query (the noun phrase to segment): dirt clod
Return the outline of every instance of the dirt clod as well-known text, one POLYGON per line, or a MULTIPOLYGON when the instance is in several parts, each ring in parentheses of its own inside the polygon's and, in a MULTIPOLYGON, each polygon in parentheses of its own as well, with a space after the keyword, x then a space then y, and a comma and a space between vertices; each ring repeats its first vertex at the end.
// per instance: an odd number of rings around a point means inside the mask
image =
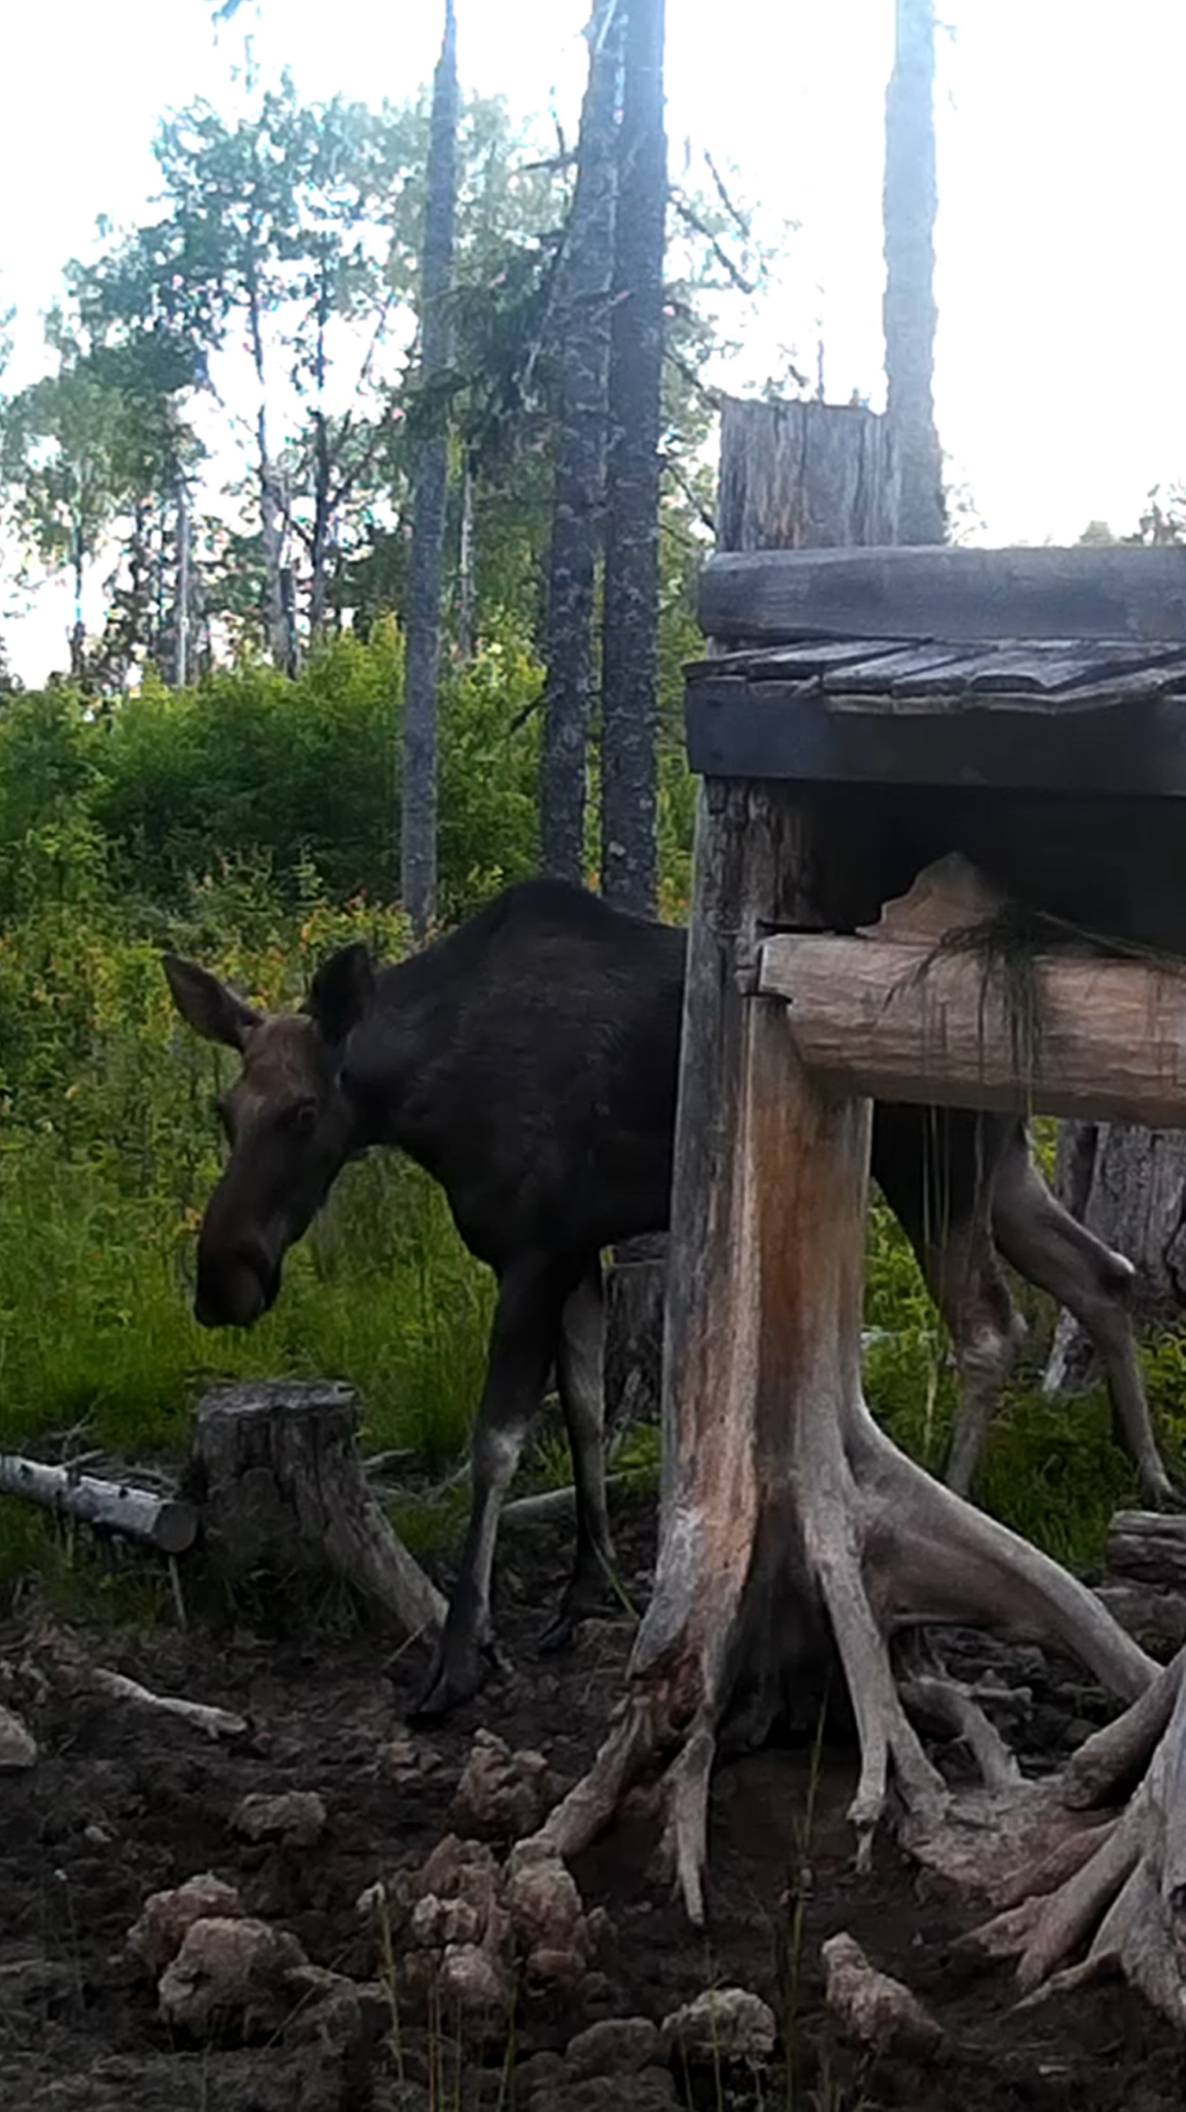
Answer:
POLYGON ((126 1944, 156 1978, 176 1958, 192 1925, 202 1920, 213 1918, 228 1920, 240 1917, 243 1911, 238 1891, 208 1871, 190 1879, 182 1886, 152 1894, 145 1902, 139 1919, 129 1932, 126 1944))
POLYGON ((845 1932, 828 1939, 820 1949, 826 1973, 826 2001, 845 2036, 880 2053, 893 2048, 904 2054, 925 2057, 934 2053, 943 2037, 939 2026, 902 1982, 875 1969, 851 1935, 845 1932))
POLYGON ((457 1832, 495 1841, 516 1841, 536 1831, 561 1793, 561 1784, 557 1782, 543 1753, 534 1750, 512 1751, 505 1741, 484 1728, 477 1731, 454 1798, 452 1816, 457 1832))
POLYGON ((233 1813, 232 1826, 243 1838, 256 1843, 275 1841, 286 1848, 307 1848, 315 1844, 324 1831, 327 1821, 326 1806, 317 1792, 291 1790, 274 1794, 253 1792, 242 1799, 233 1813))
POLYGON ((162 1975, 157 1992, 160 2014, 165 2021, 200 2037, 233 2027, 245 2038, 280 2027, 299 2001, 301 1989, 290 1984, 290 1976, 309 1964, 300 1944, 291 1933, 252 1918, 211 1918, 196 1921, 187 1933, 178 1954, 162 1975))
POLYGON ((670 2052, 679 2052, 690 2062, 701 2061, 766 2060, 773 2052, 777 2034, 774 2013, 760 1997, 737 1986, 708 1990, 664 2019, 662 2030, 663 2042, 670 2052))

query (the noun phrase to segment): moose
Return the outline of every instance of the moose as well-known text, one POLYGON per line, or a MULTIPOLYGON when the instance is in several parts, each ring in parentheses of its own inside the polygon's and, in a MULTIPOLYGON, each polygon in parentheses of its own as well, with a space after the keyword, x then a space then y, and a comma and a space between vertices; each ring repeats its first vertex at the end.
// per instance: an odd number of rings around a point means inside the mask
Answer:
MULTIPOLYGON (((498 1286, 484 1385, 472 1439, 472 1503, 456 1585, 419 1715, 441 1715, 477 1691, 492 1644, 491 1581, 500 1504, 553 1371, 573 1461, 577 1531, 571 1575, 542 1647, 559 1647, 600 1603, 613 1558, 604 1485, 602 1367, 604 1250, 668 1226, 686 945, 683 931, 624 914, 576 885, 540 879, 509 888, 465 924, 399 964, 376 969, 364 945, 349 945, 319 965, 300 1011, 263 1014, 198 965, 167 955, 163 963, 176 1007, 193 1030, 240 1053, 241 1071, 219 1106, 230 1156, 205 1210, 199 1233, 195 1315, 204 1326, 250 1327, 277 1299, 285 1253, 305 1233, 345 1162, 372 1147, 396 1146, 417 1161, 443 1186, 461 1239, 495 1274, 498 1286)), ((1063 1210, 1034 1165, 1024 1124, 1012 1117, 878 1104, 874 1116, 872 1173, 911 1241, 952 1335, 962 1392, 946 1479, 965 1493, 1023 1333, 1000 1261, 1065 1304, 1091 1337, 1108 1378, 1116 1434, 1134 1459, 1145 1499, 1160 1506, 1174 1497, 1151 1430, 1129 1309, 1133 1269, 1063 1210)))

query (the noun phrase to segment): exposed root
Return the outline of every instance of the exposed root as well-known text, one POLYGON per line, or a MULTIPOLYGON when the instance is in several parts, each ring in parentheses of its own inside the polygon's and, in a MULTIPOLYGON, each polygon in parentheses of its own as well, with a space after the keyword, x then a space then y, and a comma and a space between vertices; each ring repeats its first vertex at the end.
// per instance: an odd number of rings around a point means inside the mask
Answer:
POLYGON ((655 1756, 659 1746, 652 1709, 639 1697, 624 1704, 617 1720, 586 1773, 551 1812, 542 1828, 531 1838, 567 1860, 579 1853, 610 1824, 627 1790, 655 1756))
POLYGON ((1035 1871, 1027 1893, 976 1932, 972 1940, 991 1955, 1016 1957, 1016 1981, 1023 1998, 1032 2001, 1079 1986, 1099 1972, 1119 1971, 1174 2023, 1186 2027, 1186 1688, 1179 1657, 1125 1716, 1086 1744, 1059 1785, 1068 1818, 1088 1787, 1094 1792, 1128 1777, 1151 1741, 1155 1744, 1145 1774, 1123 1814, 1097 1827, 1035 1871), (1043 1889, 1043 1878, 1058 1878, 1043 1889))
POLYGON ((1065 1770, 1063 1793, 1067 1805, 1085 1809, 1097 1806, 1126 1788, 1147 1764, 1169 1724, 1181 1685, 1186 1656, 1183 1650, 1163 1669, 1140 1697, 1124 1714, 1083 1743, 1065 1770))
POLYGON ((693 1729, 663 1784, 669 1810, 660 1854, 684 1903, 689 1919, 696 1926, 702 1926, 705 1919, 704 1883, 707 1864, 707 1825, 710 1779, 716 1752, 716 1734, 707 1722, 701 1722, 693 1729))
POLYGON ((903 1703, 910 1712, 944 1724, 963 1740, 975 1759, 986 1788, 1004 1791, 1016 1786, 1022 1778, 1016 1757, 967 1688, 956 1682, 931 1675, 917 1675, 904 1682, 900 1690, 903 1703))

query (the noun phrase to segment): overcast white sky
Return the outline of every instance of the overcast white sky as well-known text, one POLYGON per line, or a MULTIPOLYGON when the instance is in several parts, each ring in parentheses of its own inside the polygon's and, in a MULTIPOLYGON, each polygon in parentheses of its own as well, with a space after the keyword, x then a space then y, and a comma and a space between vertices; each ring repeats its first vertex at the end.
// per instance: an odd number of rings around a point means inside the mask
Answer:
MULTIPOLYGON (((1186 0, 941 0, 937 404, 941 438, 994 543, 1074 539, 1093 516, 1131 528, 1150 485, 1186 477, 1186 274, 1182 228, 1182 104, 1186 73, 1186 0)), ((703 146, 738 170, 741 190, 801 225, 774 305, 722 382, 741 391, 762 381, 787 343, 810 365, 822 329, 829 396, 881 395, 881 176, 883 97, 891 50, 892 0, 669 0, 668 119, 673 167, 703 146)), ((0 105, 0 305, 18 308, 17 351, 8 386, 30 379, 42 362, 39 313, 54 298, 63 261, 90 248, 97 214, 129 222, 152 194, 151 138, 160 114, 200 94, 226 102, 229 67, 243 49, 239 29, 214 36, 207 0, 53 0, 54 5, 6 10, 0 105)), ((430 75, 440 34, 438 0, 260 0, 255 55, 265 74, 288 64, 306 97, 407 98, 430 75)), ((571 129, 580 99, 588 0, 457 0, 462 81, 543 118, 554 107, 571 129)), ((28 680, 63 662, 69 597, 44 590, 30 615, 4 623, 14 661, 28 680)))

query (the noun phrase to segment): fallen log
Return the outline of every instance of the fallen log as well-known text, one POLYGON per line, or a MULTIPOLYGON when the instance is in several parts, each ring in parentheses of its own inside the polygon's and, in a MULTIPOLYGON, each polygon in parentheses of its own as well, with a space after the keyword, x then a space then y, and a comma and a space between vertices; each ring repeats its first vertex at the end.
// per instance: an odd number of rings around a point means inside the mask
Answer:
POLYGON ((58 1466, 13 1455, 0 1454, 0 1493, 20 1497, 95 1530, 117 1534, 171 1557, 190 1550, 198 1536, 199 1520, 194 1504, 174 1496, 75 1472, 68 1466, 58 1466))
POLYGON ((1186 1517, 1147 1511, 1127 1511, 1115 1514, 1110 1523, 1106 1554, 1107 1569, 1119 1576, 1132 1578, 1144 1583, 1181 1590, 1186 1588, 1186 1517))

